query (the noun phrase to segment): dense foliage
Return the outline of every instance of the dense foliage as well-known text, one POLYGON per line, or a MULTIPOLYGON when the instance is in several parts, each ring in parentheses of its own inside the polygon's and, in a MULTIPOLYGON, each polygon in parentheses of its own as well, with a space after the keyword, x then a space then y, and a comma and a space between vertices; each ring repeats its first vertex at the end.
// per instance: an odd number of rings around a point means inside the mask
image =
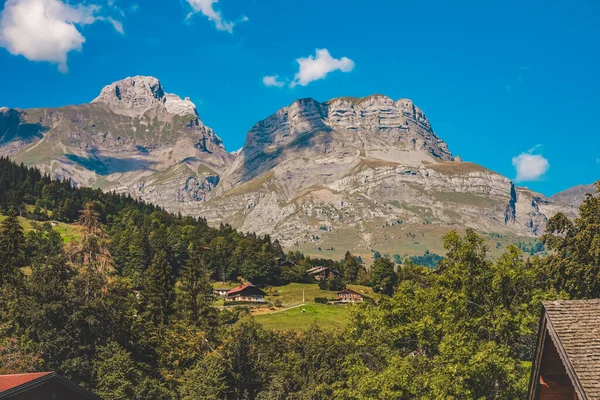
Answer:
POLYGON ((0 373, 55 370, 107 399, 444 399, 518 399, 525 395, 541 303, 545 299, 600 297, 600 199, 588 195, 575 222, 558 215, 550 220, 543 242, 550 255, 525 259, 516 246, 496 260, 489 258, 484 240, 470 230, 464 237, 452 231, 445 239, 446 254, 435 271, 407 261, 399 268, 386 257, 378 257, 368 272, 359 260, 348 252, 342 262, 315 260, 296 252, 286 255, 292 263, 280 263, 285 256, 279 244, 267 237, 239 233, 230 227, 210 228, 203 219, 178 217, 125 196, 72 187, 71 182, 57 182, 31 169, 0 159, 0 206, 7 217, 0 225, 0 373), (331 333, 315 327, 304 333, 266 331, 244 309, 218 310, 214 307, 210 281, 246 278, 259 285, 309 281, 305 271, 314 265, 328 266, 343 273, 335 285, 369 281, 378 294, 374 301, 352 307, 352 321, 346 329, 331 333), (76 221, 82 232, 81 239, 66 244, 50 224, 41 222, 25 233, 16 215, 41 220, 76 221))
POLYGON ((409 258, 414 264, 431 268, 437 268, 439 263, 444 259, 444 257, 426 250, 422 256, 413 256, 409 258))

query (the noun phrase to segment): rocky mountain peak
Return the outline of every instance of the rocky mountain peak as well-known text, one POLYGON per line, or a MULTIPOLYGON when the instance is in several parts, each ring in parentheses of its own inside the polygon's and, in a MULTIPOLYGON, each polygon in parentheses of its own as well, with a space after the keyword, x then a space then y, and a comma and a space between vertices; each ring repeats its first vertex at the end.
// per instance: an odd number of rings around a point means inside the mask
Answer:
POLYGON ((169 114, 184 116, 197 115, 196 107, 192 101, 188 98, 182 99, 178 96, 174 94, 169 94, 164 91, 160 82, 157 78, 149 76, 137 76, 125 78, 104 87, 99 96, 92 101, 92 103, 101 103, 109 105, 115 111, 130 114, 142 114, 149 109, 158 106, 164 106, 169 114))

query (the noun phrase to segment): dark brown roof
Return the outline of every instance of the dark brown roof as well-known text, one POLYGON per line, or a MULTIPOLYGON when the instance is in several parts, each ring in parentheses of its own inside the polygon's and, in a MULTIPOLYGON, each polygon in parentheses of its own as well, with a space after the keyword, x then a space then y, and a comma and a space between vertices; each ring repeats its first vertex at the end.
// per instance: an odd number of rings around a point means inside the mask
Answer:
POLYGON ((584 392, 579 395, 584 399, 600 399, 600 299, 592 300, 560 300, 544 303, 545 312, 547 317, 548 330, 559 350, 567 371, 572 370, 576 376, 570 378, 579 382, 573 382, 576 389, 584 392))
POLYGON ((363 296, 362 294, 357 292, 350 289, 343 289, 337 293, 337 295, 346 294, 346 293, 350 294, 354 294, 358 295, 362 297, 363 296))

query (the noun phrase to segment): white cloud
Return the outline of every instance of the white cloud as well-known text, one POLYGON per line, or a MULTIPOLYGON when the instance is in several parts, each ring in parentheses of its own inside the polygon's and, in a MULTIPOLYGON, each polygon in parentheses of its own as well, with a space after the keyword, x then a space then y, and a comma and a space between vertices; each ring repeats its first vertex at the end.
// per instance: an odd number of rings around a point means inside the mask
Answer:
POLYGON ((535 147, 526 152, 522 153, 512 159, 512 163, 517 172, 516 181, 520 182, 527 181, 534 181, 539 180, 542 175, 547 172, 550 167, 548 160, 539 154, 533 154, 535 147))
POLYGON ((327 49, 316 49, 316 56, 311 56, 304 58, 298 58, 299 69, 290 85, 292 87, 298 85, 305 86, 314 81, 325 78, 329 73, 338 70, 345 72, 349 72, 353 70, 355 65, 351 59, 344 57, 337 59, 332 57, 327 49))
POLYGON ((123 33, 123 27, 121 23, 113 18, 99 16, 100 7, 96 5, 71 5, 58 0, 8 0, 5 5, 0 18, 0 46, 5 47, 12 55, 21 55, 32 61, 43 61, 57 63, 62 72, 67 72, 67 54, 72 51, 80 51, 85 40, 78 27, 91 24, 97 21, 108 21, 118 32, 123 33))
POLYGON ((284 86, 285 82, 278 80, 279 76, 277 75, 273 75, 275 76, 264 76, 262 81, 265 86, 270 87, 276 87, 280 88, 284 86))
MULTIPOLYGON (((123 34, 124 34, 124 30, 123 25, 120 21, 113 19, 115 18, 107 17, 105 20, 109 22, 118 33, 123 34)), ((105 19, 103 18, 98 18, 99 20, 103 20, 105 19)))
MULTIPOLYGON (((219 0, 185 0, 189 3, 193 10, 193 13, 188 14, 188 19, 192 17, 194 13, 198 13, 199 12, 209 19, 210 21, 214 22, 217 29, 231 33, 233 33, 234 22, 225 20, 222 15, 221 12, 214 9, 213 5, 219 2, 219 0)), ((247 21, 248 19, 245 15, 242 19, 242 22, 247 21)))

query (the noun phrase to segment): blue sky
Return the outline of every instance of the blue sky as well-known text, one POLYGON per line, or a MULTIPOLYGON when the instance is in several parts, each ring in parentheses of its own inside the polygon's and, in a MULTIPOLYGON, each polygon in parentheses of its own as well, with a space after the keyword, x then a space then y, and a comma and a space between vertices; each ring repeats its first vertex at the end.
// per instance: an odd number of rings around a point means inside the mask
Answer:
POLYGON ((395 99, 410 97, 428 116, 436 133, 449 144, 452 153, 508 176, 533 189, 549 195, 566 188, 600 179, 600 129, 597 121, 600 109, 600 3, 596 0, 546 1, 472 1, 232 0, 87 0, 6 0, 0 20, 0 64, 2 80, 0 107, 46 107, 89 102, 105 85, 131 75, 153 75, 160 79, 167 92, 190 97, 196 103, 201 119, 221 136, 230 152, 242 146, 250 126, 298 98, 309 97, 322 101, 341 96, 364 96, 379 92, 395 99), (318 48, 329 51, 313 63, 318 48), (302 70, 297 59, 304 59, 302 70))

